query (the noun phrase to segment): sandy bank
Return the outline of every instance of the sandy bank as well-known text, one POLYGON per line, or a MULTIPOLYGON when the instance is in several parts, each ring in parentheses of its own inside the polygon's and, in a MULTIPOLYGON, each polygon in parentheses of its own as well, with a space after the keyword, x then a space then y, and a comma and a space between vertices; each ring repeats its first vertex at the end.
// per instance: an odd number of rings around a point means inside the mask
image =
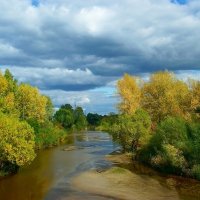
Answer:
POLYGON ((95 171, 91 171, 83 173, 73 179, 72 182, 73 187, 86 192, 99 195, 112 197, 117 199, 130 200, 162 200, 179 199, 178 195, 174 189, 163 186, 156 180, 144 175, 137 175, 125 169, 117 167, 114 167, 106 171, 99 173, 95 171))

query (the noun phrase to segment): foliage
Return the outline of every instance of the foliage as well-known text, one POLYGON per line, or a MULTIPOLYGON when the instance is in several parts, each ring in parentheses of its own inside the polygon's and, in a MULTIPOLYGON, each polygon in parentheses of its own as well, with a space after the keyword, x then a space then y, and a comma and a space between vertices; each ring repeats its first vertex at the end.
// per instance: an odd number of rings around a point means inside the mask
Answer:
POLYGON ((119 120, 118 122, 119 126, 119 130, 118 130, 120 141, 122 145, 124 150, 131 151, 135 153, 137 152, 138 148, 147 143, 150 137, 150 131, 151 121, 149 115, 143 110, 136 110, 135 114, 129 115, 126 114, 119 116, 119 120))
POLYGON ((4 165, 9 163, 15 166, 22 166, 29 163, 34 159, 35 155, 34 149, 35 145, 34 138, 34 134, 33 130, 25 121, 21 122, 16 118, 11 118, 1 113, 0 114, 0 160, 1 168, 5 168, 5 166, 4 165))
POLYGON ((156 130, 156 131, 147 145, 142 148, 138 155, 138 159, 157 168, 162 171, 169 173, 184 174, 191 175, 197 178, 196 172, 194 167, 200 164, 199 154, 200 152, 200 125, 189 123, 183 119, 179 118, 169 117, 162 121, 159 125, 156 130))
POLYGON ((197 113, 197 117, 200 118, 200 81, 192 81, 191 88, 192 86, 192 109, 197 113))
POLYGON ((199 122, 200 116, 200 82, 198 81, 191 80, 187 82, 180 80, 171 72, 166 71, 164 72, 157 72, 151 75, 149 80, 143 83, 137 79, 129 75, 125 74, 123 78, 118 81, 117 87, 121 100, 119 107, 120 115, 116 118, 114 123, 104 117, 101 122, 101 127, 111 132, 114 138, 117 138, 125 151, 133 151, 135 158, 162 171, 169 173, 184 174, 200 179, 200 126, 199 122), (148 122, 146 127, 144 122, 148 122))
POLYGON ((97 126, 98 131, 99 130, 106 131, 113 133, 113 127, 115 126, 117 130, 116 131, 118 130, 118 125, 115 124, 118 122, 118 115, 114 113, 109 113, 108 115, 102 116, 102 118, 99 126, 97 126))
POLYGON ((86 116, 85 116, 82 108, 80 107, 79 106, 74 109, 73 108, 70 104, 64 104, 66 105, 62 105, 60 109, 55 113, 54 118, 55 122, 59 123, 62 126, 66 129, 69 129, 74 128, 78 130, 82 130, 86 128, 87 124, 86 116))
POLYGON ((198 165, 194 165, 192 168, 192 173, 193 177, 199 180, 200 180, 200 164, 196 164, 198 165))
POLYGON ((53 105, 50 98, 40 94, 39 90, 36 88, 24 83, 18 84, 9 70, 5 70, 4 76, 0 71, 0 170, 3 170, 2 174, 6 174, 12 171, 16 171, 20 167, 24 165, 28 164, 34 159, 35 155, 34 150, 36 147, 39 148, 47 147, 58 144, 63 141, 66 137, 66 132, 61 128, 56 127, 53 123, 52 120, 54 110, 53 109, 53 105))
POLYGON ((94 126, 99 126, 103 117, 103 116, 100 115, 96 113, 92 114, 94 113, 88 113, 87 116, 87 121, 89 125, 94 126))
POLYGON ((122 79, 118 81, 117 86, 118 92, 121 98, 121 101, 119 105, 118 106, 119 110, 123 113, 129 114, 133 114, 139 107, 141 98, 141 92, 137 84, 137 78, 135 77, 133 77, 127 74, 126 73, 122 79))
POLYGON ((46 112, 47 98, 39 93, 38 89, 26 84, 20 84, 17 90, 17 107, 20 112, 20 118, 24 120, 26 120, 32 118, 33 118, 41 122, 45 120, 46 114, 46 112))
POLYGON ((54 125, 53 123, 49 121, 46 121, 41 124, 38 125, 37 130, 36 132, 35 130, 35 138, 36 148, 39 149, 45 147, 49 147, 57 145, 65 141, 67 135, 66 131, 59 127, 54 125))
POLYGON ((52 102, 50 98, 51 97, 45 96, 47 101, 46 102, 46 109, 45 107, 46 111, 46 115, 45 118, 46 120, 50 120, 50 122, 53 118, 54 110, 53 106, 54 107, 52 102))
POLYGON ((179 116, 183 117, 187 119, 191 116, 189 114, 190 106, 190 100, 191 98, 189 88, 187 84, 182 81, 178 80, 174 75, 174 74, 167 72, 158 72, 156 73, 151 75, 150 80, 149 82, 145 83, 142 89, 142 107, 150 114, 153 121, 158 122, 162 121, 164 119, 168 116, 179 116))
POLYGON ((74 123, 76 127, 77 130, 81 130, 85 128, 87 125, 87 121, 86 116, 85 116, 82 108, 80 107, 76 107, 74 111, 74 123))
POLYGON ((65 128, 68 129, 66 128, 71 128, 74 123, 74 118, 73 109, 71 105, 69 104, 64 104, 66 105, 62 105, 60 109, 56 112, 54 116, 54 120, 59 123, 65 128))

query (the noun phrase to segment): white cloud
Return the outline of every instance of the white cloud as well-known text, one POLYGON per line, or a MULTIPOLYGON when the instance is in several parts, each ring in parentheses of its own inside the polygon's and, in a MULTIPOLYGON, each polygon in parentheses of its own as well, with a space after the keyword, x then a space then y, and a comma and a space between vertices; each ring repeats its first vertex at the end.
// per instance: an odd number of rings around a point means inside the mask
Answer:
MULTIPOLYGON (((12 0, 6 1, 0 0, 0 53, 0 65, 2 69, 9 67, 15 76, 21 81, 28 82, 39 87, 44 90, 59 91, 65 90, 70 91, 80 90, 80 91, 106 86, 102 91, 96 91, 98 95, 95 93, 102 102, 107 102, 102 109, 106 110, 111 103, 109 97, 105 100, 106 92, 108 83, 111 85, 115 84, 116 79, 126 72, 134 74, 147 74, 153 71, 167 69, 181 72, 183 77, 189 73, 183 70, 190 70, 191 74, 196 75, 199 79, 200 61, 200 46, 197 44, 200 39, 200 0, 191 0, 185 5, 174 4, 169 0, 108 0, 89 0, 85 1, 81 0, 41 0, 38 7, 32 6, 30 0, 12 0)), ((76 100, 91 106, 96 105, 100 111, 100 104, 95 104, 92 96, 85 95, 81 92, 82 98, 76 100)), ((63 102, 57 93, 58 98, 56 102, 63 102)), ((69 93, 72 98, 74 94, 69 93)))

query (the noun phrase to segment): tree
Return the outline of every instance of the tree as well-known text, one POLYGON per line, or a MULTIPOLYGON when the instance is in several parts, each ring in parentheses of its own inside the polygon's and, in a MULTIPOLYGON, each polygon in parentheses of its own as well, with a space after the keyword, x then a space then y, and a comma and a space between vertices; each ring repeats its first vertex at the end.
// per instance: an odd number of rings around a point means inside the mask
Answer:
POLYGON ((84 129, 87 125, 87 121, 82 108, 80 107, 76 107, 74 111, 74 122, 77 129, 80 130, 84 129))
POLYGON ((143 111, 145 110, 138 109, 134 114, 130 115, 125 114, 120 116, 119 119, 118 123, 119 125, 119 137, 124 150, 127 151, 131 151, 134 153, 136 153, 138 149, 139 148, 147 143, 150 137, 150 133, 151 123, 150 117, 147 112, 143 111))
MULTIPOLYGON (((1 74, 1 71, 0 73, 0 111, 4 113, 12 114, 16 114, 14 115, 18 116, 18 114, 15 103, 15 94, 11 88, 11 80, 9 80, 7 76, 1 74)), ((7 69, 6 72, 8 73, 7 69)))
POLYGON ((101 122, 102 116, 96 113, 88 113, 87 116, 87 121, 89 125, 95 126, 99 126, 101 122))
POLYGON ((185 169, 187 165, 187 162, 185 156, 190 150, 189 151, 190 148, 188 144, 188 138, 186 122, 184 119, 176 117, 168 117, 160 123, 157 128, 155 132, 149 142, 148 145, 143 148, 139 156, 140 158, 139 159, 145 161, 143 162, 148 162, 153 166, 161 170, 169 173, 173 173, 177 172, 181 174, 185 169))
POLYGON ((17 81, 18 80, 14 79, 14 77, 8 69, 6 69, 4 75, 4 76, 6 79, 8 83, 8 92, 15 92, 17 88, 17 81))
POLYGON ((182 81, 176 79, 176 78, 173 73, 165 72, 158 72, 152 75, 151 74, 150 81, 146 83, 145 83, 142 89, 142 107, 150 114, 153 121, 155 122, 159 122, 164 119, 168 116, 180 116, 185 118, 188 119, 190 118, 190 103, 191 97, 188 85, 182 81))
POLYGON ((26 84, 22 84, 18 87, 17 94, 17 106, 20 112, 20 118, 24 120, 31 119, 31 118, 35 119, 40 122, 42 122, 44 121, 46 116, 46 112, 47 98, 39 93, 38 89, 26 84))
POLYGON ((54 107, 52 102, 50 98, 51 97, 45 96, 47 100, 46 105, 46 119, 48 120, 52 120, 54 111, 54 107))
POLYGON ((192 91, 192 106, 191 104, 192 110, 196 112, 198 117, 200 117, 200 113, 199 115, 200 111, 200 81, 192 81, 191 87, 192 91))
POLYGON ((74 115, 72 106, 69 104, 64 104, 66 105, 62 105, 60 109, 55 113, 54 117, 55 121, 59 122, 64 128, 71 128, 74 123, 74 115))
POLYGON ((33 129, 25 122, 21 122, 16 118, 12 118, 1 113, 0 114, 0 125, 1 129, 0 134, 0 167, 1 169, 5 169, 7 164, 11 164, 15 166, 19 166, 19 167, 30 163, 35 157, 34 146, 35 148, 33 129))
POLYGON ((6 79, 2 74, 0 70, 0 98, 4 95, 5 95, 6 92, 8 87, 8 83, 6 79))
POLYGON ((132 114, 139 108, 140 104, 141 97, 141 93, 140 89, 137 84, 137 78, 135 77, 133 77, 127 74, 126 73, 122 79, 118 81, 117 86, 118 92, 120 96, 121 100, 121 102, 118 106, 119 111, 126 114, 132 114))

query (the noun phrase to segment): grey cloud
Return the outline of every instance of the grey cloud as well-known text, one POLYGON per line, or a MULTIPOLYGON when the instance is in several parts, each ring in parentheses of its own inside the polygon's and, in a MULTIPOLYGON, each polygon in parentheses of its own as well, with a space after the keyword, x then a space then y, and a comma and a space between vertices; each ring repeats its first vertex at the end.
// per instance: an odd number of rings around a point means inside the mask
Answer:
MULTIPOLYGON (((40 89, 45 90, 50 89, 48 90, 53 90, 60 89, 66 91, 79 91, 86 90, 103 86, 107 84, 110 80, 114 80, 117 78, 115 77, 106 77, 94 75, 89 69, 81 70, 83 69, 78 69, 74 70, 70 69, 52 68, 33 68, 29 67, 25 68, 17 67, 12 67, 8 69, 10 69, 15 77, 20 81, 18 82, 24 82, 29 83, 34 86, 39 86, 40 89)), ((3 71, 4 70, 8 67, 3 67, 3 71)))
MULTIPOLYGON (((200 70, 200 46, 197 44, 200 39, 200 4, 199 0, 190 0, 186 5, 181 5, 170 3, 170 0, 123 0, 89 0, 85 1, 81 0, 41 0, 38 7, 32 6, 31 1, 27 0, 12 0, 6 1, 0 0, 0 53, 0 67, 3 69, 9 67, 16 77, 21 81, 28 82, 38 87, 44 91, 64 91, 66 95, 72 97, 72 91, 81 91, 81 93, 90 89, 98 88, 106 85, 120 77, 126 72, 133 74, 139 74, 150 73, 156 70, 163 70, 167 69, 187 74, 187 70, 194 70, 194 73, 200 70)), ((104 93, 102 91, 97 93, 100 100, 108 103, 103 104, 105 109, 115 101, 103 97, 104 93)), ((91 99, 90 106, 95 105, 99 110, 103 109, 100 104, 95 103, 91 99)))
POLYGON ((200 48, 195 44, 200 38, 199 32, 200 20, 196 7, 200 8, 198 1, 193 0, 189 4, 182 6, 172 4, 167 0, 156 1, 152 0, 146 0, 142 1, 136 0, 132 1, 128 0, 122 2, 118 0, 109 2, 100 0, 83 2, 78 0, 74 2, 66 0, 58 1, 54 1, 46 0, 41 2, 39 7, 34 7, 25 0, 20 1, 12 0, 13 8, 9 2, 1 2, 2 6, 0 24, 0 40, 15 50, 8 55, 4 55, 0 60, 1 64, 15 65, 20 66, 42 67, 83 68, 88 68, 95 73, 104 75, 112 73, 112 70, 107 69, 109 65, 114 66, 120 65, 119 70, 116 66, 114 74, 120 75, 124 71, 135 73, 138 72, 146 72, 154 70, 166 68, 175 69, 199 69, 199 61, 200 48), (82 63, 82 57, 90 57, 93 56, 97 60, 87 63, 82 63), (104 60, 104 63, 98 63, 99 60, 104 60), (52 60, 56 61, 53 67, 52 60), (17 59, 15 53, 18 52, 17 59))

